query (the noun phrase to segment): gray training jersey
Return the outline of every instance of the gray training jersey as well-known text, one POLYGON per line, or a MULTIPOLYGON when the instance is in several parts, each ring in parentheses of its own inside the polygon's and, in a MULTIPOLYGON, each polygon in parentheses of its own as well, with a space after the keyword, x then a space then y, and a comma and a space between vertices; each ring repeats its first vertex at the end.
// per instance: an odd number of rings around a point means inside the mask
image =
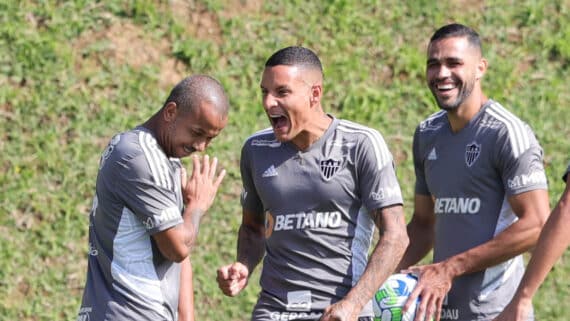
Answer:
MULTIPOLYGON (((421 123, 415 132, 413 150, 416 175, 416 194, 431 195, 435 202, 434 210, 436 221, 435 229, 434 262, 438 262, 488 241, 517 220, 507 200, 509 196, 537 189, 547 189, 547 184, 543 164, 542 150, 529 126, 523 122, 496 102, 489 100, 472 120, 458 133, 452 133, 446 111, 440 111, 421 123)), ((455 278, 443 308, 441 320, 490 320, 502 311, 513 295, 524 272, 522 255, 482 271, 455 278)))
MULTIPOLYGON (((258 213, 265 213, 266 227, 266 251, 260 283, 262 289, 251 320, 318 320, 324 308, 343 298, 358 280, 367 265, 367 257, 375 225, 367 211, 402 203, 401 191, 396 178, 392 157, 381 135, 375 130, 347 121, 333 118, 333 122, 320 139, 302 153, 291 143, 276 142, 272 129, 260 131, 248 139, 242 149, 241 170, 244 189, 242 199, 244 209, 258 213)), ((370 303, 362 311, 361 316, 373 316, 370 303)))
POLYGON ((180 160, 167 158, 150 132, 140 127, 130 131, 114 136, 102 155, 96 185, 96 192, 90 216, 88 269, 83 298, 77 321, 110 320, 149 320, 177 320, 177 316, 180 270, 179 264, 170 261, 161 255, 151 235, 182 223, 181 211, 183 207, 180 184, 180 160))

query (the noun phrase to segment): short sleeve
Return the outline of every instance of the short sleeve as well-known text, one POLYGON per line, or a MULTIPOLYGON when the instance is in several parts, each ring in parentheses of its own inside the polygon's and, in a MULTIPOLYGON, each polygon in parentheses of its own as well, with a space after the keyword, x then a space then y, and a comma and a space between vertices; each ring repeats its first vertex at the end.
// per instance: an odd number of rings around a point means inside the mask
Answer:
POLYGON ((146 158, 143 154, 129 160, 116 162, 114 177, 115 193, 142 223, 150 234, 156 233, 182 223, 181 208, 178 204, 177 197, 177 193, 180 193, 180 183, 178 179, 180 171, 180 163, 171 163, 164 157, 163 162, 154 162, 154 164, 160 164, 154 172, 148 165, 154 161, 146 158), (175 166, 173 171, 165 165, 175 166))
POLYGON ((428 187, 425 176, 424 162, 422 153, 420 149, 420 128, 418 127, 414 133, 412 150, 413 154, 413 158, 415 175, 416 179, 415 186, 415 193, 422 195, 429 195, 431 194, 428 187))
POLYGON ((531 130, 526 124, 523 131, 520 131, 519 135, 514 135, 506 129, 500 132, 495 146, 499 149, 497 156, 499 159, 498 163, 503 183, 506 188, 506 194, 510 196, 537 189, 547 189, 547 180, 544 167, 543 158, 543 151, 531 130))
POLYGON ((249 154, 251 151, 246 143, 242 148, 240 160, 240 168, 242 183, 241 204, 243 209, 256 213, 263 213, 263 206, 254 184, 253 175, 249 154))
POLYGON ((371 130, 369 135, 363 136, 359 144, 357 155, 358 181, 362 196, 363 204, 369 211, 398 204, 403 204, 403 200, 399 183, 397 179, 393 158, 381 134, 375 130, 371 130))

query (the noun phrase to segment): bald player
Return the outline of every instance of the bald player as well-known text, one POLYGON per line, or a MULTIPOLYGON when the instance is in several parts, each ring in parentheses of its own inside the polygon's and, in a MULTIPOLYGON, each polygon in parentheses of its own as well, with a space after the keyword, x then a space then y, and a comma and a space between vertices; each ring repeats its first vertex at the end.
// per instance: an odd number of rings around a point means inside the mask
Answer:
POLYGON ((549 206, 546 177, 543 165, 543 151, 529 126, 497 102, 486 97, 482 90, 481 82, 487 68, 487 61, 483 58, 479 35, 469 27, 458 24, 451 24, 438 29, 431 38, 428 48, 426 74, 428 86, 441 110, 420 123, 415 132, 413 143, 413 153, 416 176, 414 213, 407 230, 411 243, 398 268, 406 268, 418 262, 433 248, 433 264, 413 267, 406 271, 419 274, 419 281, 407 303, 406 309, 418 295, 422 298, 415 321, 423 320, 424 315, 433 316, 435 320, 488 321, 499 314, 512 297, 524 272, 522 253, 535 245, 541 229, 549 214, 549 206))
POLYGON ((185 169, 181 165, 180 158, 189 156, 196 151, 202 152, 226 125, 229 106, 228 98, 219 82, 209 76, 197 75, 185 79, 175 86, 161 109, 145 123, 133 129, 114 136, 101 156, 94 200, 90 215, 88 271, 82 302, 77 321, 96 320, 118 321, 125 320, 144 320, 183 321, 194 320, 194 315, 191 265, 188 256, 192 245, 197 237, 200 221, 212 203, 226 171, 217 172, 217 159, 193 157, 193 169, 191 177, 187 178, 185 169))
POLYGON ((255 267, 263 260, 260 284, 261 291, 251 319, 256 321, 281 320, 372 320, 371 299, 381 284, 395 268, 408 244, 400 188, 396 178, 392 156, 379 132, 361 125, 337 118, 322 111, 323 75, 320 59, 310 50, 303 47, 287 47, 276 52, 266 62, 261 81, 263 106, 272 127, 259 131, 247 139, 242 149, 241 168, 243 187, 242 202, 243 214, 238 236, 237 262, 218 269, 219 288, 228 296, 235 296, 245 287, 255 267), (368 260, 368 253, 375 227, 380 230, 380 238, 368 260))

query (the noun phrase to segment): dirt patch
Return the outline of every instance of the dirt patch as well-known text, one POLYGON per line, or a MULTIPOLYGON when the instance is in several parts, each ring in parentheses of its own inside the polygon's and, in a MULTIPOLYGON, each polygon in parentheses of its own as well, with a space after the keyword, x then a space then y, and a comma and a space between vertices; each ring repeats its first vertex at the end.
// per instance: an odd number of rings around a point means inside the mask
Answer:
POLYGON ((184 65, 179 63, 171 55, 171 44, 165 39, 157 40, 146 37, 145 32, 141 27, 128 22, 118 21, 99 31, 88 31, 83 34, 75 41, 74 46, 76 54, 76 68, 83 74, 89 74, 112 61, 115 65, 128 65, 137 70, 148 64, 160 66, 159 85, 164 88, 168 88, 183 78, 184 73, 184 65))
POLYGON ((263 0, 228 0, 224 6, 224 8, 221 13, 222 17, 229 18, 237 16, 241 16, 260 12, 263 6, 263 0))
POLYGON ((189 1, 175 0, 170 2, 170 7, 173 17, 184 26, 188 35, 199 39, 211 41, 218 44, 221 44, 223 40, 221 27, 216 13, 208 10, 204 5, 195 1, 189 1))

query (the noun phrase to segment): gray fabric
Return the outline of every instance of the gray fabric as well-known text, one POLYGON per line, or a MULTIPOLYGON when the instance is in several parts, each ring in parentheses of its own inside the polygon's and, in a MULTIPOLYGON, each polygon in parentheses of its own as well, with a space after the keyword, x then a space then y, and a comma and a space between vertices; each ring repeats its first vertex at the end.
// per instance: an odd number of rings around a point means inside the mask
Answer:
POLYGON ((179 264, 170 261, 163 257, 152 239, 151 235, 182 223, 181 211, 183 207, 180 184, 180 163, 178 159, 168 159, 160 148, 152 135, 146 129, 140 128, 117 135, 111 141, 102 155, 96 185, 96 193, 89 219, 89 249, 87 279, 78 320, 177 320, 177 315, 180 268, 179 264))
MULTIPOLYGON (((533 190, 547 188, 546 177, 543 166, 542 150, 528 125, 523 122, 496 102, 490 100, 472 120, 458 133, 452 133, 445 110, 438 112, 421 123, 416 130, 413 146, 414 162, 417 177, 416 193, 434 197, 436 221, 435 227, 434 262, 438 262, 488 241, 517 220, 507 200, 509 196, 533 190)), ((466 275, 455 279, 443 310, 442 320, 490 320, 502 311, 513 295, 524 271, 523 260, 520 256, 481 272, 466 275)))
MULTIPOLYGON (((244 190, 242 200, 243 209, 266 214, 266 251, 260 283, 262 288, 258 302, 253 313, 252 320, 317 320, 325 307, 343 298, 360 277, 367 263, 367 256, 374 230, 374 223, 366 211, 402 203, 402 197, 395 173, 392 157, 381 135, 375 130, 343 120, 333 119, 332 123, 323 136, 306 151, 300 152, 290 143, 277 142, 271 129, 258 132, 246 141, 242 150, 241 169, 244 190)), ((372 316, 372 306, 367 305, 360 316, 372 316)))

